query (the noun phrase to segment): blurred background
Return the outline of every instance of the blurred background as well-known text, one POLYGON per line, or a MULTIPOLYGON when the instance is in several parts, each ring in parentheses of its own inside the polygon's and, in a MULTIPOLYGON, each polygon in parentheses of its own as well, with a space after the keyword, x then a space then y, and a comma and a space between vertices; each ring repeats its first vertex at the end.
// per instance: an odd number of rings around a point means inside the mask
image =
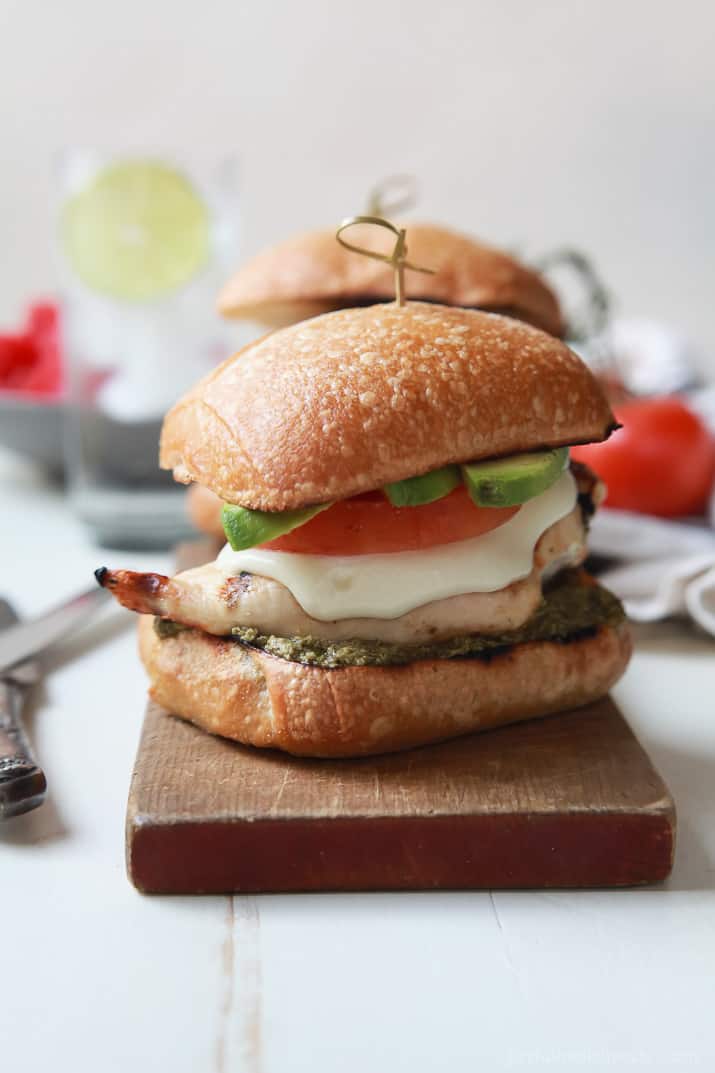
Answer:
POLYGON ((12 323, 29 297, 55 289, 50 222, 53 154, 73 146, 187 151, 200 162, 231 154, 239 159, 244 255, 303 226, 324 225, 360 208, 367 190, 381 175, 408 171, 420 180, 419 217, 452 224, 530 255, 566 242, 587 250, 615 293, 622 313, 654 316, 686 330, 698 345, 699 361, 715 373, 715 303, 712 298, 715 239, 715 7, 704 0, 684 0, 676 5, 646 0, 457 2, 304 0, 175 2, 127 0, 118 9, 84 0, 53 5, 22 0, 4 0, 0 7, 2 168, 0 172, 0 324, 12 323))
MULTIPOLYGON (((0 186, 0 464, 8 447, 39 460, 45 498, 59 509, 64 493, 45 478, 68 473, 69 506, 95 540, 110 546, 168 546, 190 528, 183 496, 155 464, 161 416, 180 393, 249 336, 245 324, 220 320, 214 302, 222 283, 254 253, 303 229, 327 227, 365 209, 368 193, 381 178, 406 173, 415 177, 420 195, 411 214, 467 232, 536 264, 562 246, 584 253, 611 297, 608 332, 570 340, 601 374, 624 428, 603 446, 573 452, 593 464, 609 484, 609 497, 592 528, 591 545, 606 562, 634 559, 638 570, 613 582, 631 613, 655 618, 685 610, 715 635, 715 303, 712 297, 715 261, 715 7, 704 0, 684 0, 676 6, 646 0, 454 2, 274 2, 127 0, 118 9, 82 0, 54 5, 5 0, 0 8, 3 157, 0 186)), ((18 505, 27 480, 5 466, 18 505)))

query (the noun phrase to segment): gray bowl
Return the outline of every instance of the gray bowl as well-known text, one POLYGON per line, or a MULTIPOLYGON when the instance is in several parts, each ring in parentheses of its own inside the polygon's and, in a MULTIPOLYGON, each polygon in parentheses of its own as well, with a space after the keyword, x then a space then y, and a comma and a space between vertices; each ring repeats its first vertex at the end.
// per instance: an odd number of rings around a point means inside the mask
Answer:
POLYGON ((61 474, 63 469, 63 427, 65 403, 52 397, 43 402, 18 394, 0 392, 0 445, 10 449, 40 464, 54 474, 61 474))

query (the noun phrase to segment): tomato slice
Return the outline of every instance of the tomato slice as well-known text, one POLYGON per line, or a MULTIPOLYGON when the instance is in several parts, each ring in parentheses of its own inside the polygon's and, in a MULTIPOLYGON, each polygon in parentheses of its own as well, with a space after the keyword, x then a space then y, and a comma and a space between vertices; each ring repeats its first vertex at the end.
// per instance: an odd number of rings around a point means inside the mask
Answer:
POLYGON ((434 503, 411 507, 393 507, 382 491, 371 492, 338 502, 300 527, 260 546, 265 549, 319 555, 354 555, 387 553, 421 549, 468 539, 485 533, 503 524, 517 512, 518 507, 498 508, 478 508, 470 498, 466 488, 462 485, 434 503))

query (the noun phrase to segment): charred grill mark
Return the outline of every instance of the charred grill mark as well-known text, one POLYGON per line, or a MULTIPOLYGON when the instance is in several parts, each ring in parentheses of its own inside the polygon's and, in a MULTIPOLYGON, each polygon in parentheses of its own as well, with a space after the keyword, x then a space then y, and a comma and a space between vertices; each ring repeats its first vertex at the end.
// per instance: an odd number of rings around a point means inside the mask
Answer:
POLYGON ((248 591, 251 585, 251 574, 243 570, 238 576, 227 578, 219 591, 219 598, 231 609, 238 607, 240 605, 242 598, 248 591))
POLYGON ((595 512, 595 505, 592 496, 587 493, 578 493, 578 505, 580 509, 584 523, 587 526, 595 512))
POLYGON ((598 481, 598 477, 590 467, 584 463, 574 460, 570 460, 570 468, 577 485, 579 492, 588 493, 592 493, 598 481))
POLYGON ((168 577, 154 573, 145 573, 127 570, 111 570, 102 566, 95 573, 96 580, 100 586, 108 589, 124 607, 140 613, 163 614, 159 604, 160 598, 166 595, 171 583, 168 577))
POLYGON ((596 506, 594 499, 594 492, 599 480, 596 474, 586 464, 575 461, 570 461, 570 468, 577 485, 577 500, 585 526, 587 526, 595 512, 596 506))

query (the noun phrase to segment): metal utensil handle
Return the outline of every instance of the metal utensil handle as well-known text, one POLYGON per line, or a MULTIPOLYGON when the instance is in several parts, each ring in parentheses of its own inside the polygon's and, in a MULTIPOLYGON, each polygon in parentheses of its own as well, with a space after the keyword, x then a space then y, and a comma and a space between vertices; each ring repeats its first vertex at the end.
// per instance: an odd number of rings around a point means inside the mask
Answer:
POLYGON ((12 682, 0 680, 0 820, 25 812, 42 804, 46 791, 46 782, 44 774, 35 761, 22 721, 22 710, 24 698, 24 688, 12 682))
POLYGON ((0 672, 37 655, 45 649, 60 640, 85 623, 99 606, 110 598, 105 590, 96 587, 74 597, 65 603, 34 620, 19 622, 0 631, 0 672))

